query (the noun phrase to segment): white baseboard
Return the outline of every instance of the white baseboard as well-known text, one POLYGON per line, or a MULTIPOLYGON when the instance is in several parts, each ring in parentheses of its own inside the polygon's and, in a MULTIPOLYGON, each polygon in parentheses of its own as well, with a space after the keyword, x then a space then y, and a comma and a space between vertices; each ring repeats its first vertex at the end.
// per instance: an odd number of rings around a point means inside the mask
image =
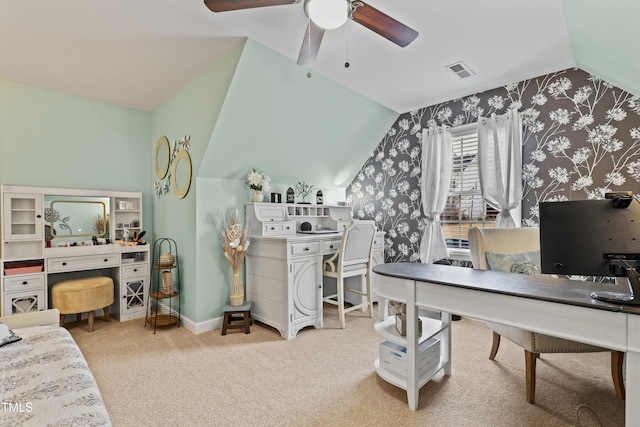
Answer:
POLYGON ((198 334, 222 328, 222 316, 214 319, 210 319, 202 322, 196 323, 191 322, 191 327, 188 327, 185 325, 189 330, 195 334, 198 334))
MULTIPOLYGON (((185 316, 181 314, 180 317, 181 321, 181 325, 191 332, 195 334, 199 334, 222 328, 222 317, 211 319, 201 322, 197 323, 193 321, 185 316)), ((168 314, 170 311, 169 307, 164 304, 160 303, 158 307, 161 313, 168 314)))

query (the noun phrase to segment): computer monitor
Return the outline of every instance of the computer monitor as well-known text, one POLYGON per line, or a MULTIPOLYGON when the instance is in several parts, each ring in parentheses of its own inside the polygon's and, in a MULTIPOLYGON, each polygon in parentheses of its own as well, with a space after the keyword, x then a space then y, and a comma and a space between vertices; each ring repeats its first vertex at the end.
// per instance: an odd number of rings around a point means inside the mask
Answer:
POLYGON ((592 294, 596 298, 625 303, 640 304, 640 283, 637 278, 640 267, 640 202, 627 192, 607 194, 608 199, 554 202, 540 202, 539 207, 541 255, 541 271, 546 274, 629 277, 630 292, 592 294), (634 294, 638 295, 637 302, 634 294), (638 291, 634 292, 636 286, 638 291))

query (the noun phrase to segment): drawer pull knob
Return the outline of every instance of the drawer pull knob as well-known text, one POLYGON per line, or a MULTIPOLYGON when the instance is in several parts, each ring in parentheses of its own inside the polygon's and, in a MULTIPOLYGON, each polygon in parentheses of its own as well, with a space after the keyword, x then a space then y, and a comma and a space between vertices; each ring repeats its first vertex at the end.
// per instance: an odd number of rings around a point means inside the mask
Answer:
POLYGON ((137 268, 133 268, 135 269, 132 271, 137 272, 138 271, 137 268))
POLYGON ((334 247, 333 243, 332 245, 331 243, 330 248, 333 249, 334 247))
POLYGON ((311 249, 309 247, 305 247, 304 250, 304 251, 308 251, 311 249))
POLYGON ((28 283, 28 281, 24 281, 23 280, 22 285, 27 285, 28 283))
POLYGON ((108 259, 104 259, 104 262, 108 262, 108 259))
POLYGON ((63 262, 62 265, 65 266, 67 265, 67 262, 63 262))

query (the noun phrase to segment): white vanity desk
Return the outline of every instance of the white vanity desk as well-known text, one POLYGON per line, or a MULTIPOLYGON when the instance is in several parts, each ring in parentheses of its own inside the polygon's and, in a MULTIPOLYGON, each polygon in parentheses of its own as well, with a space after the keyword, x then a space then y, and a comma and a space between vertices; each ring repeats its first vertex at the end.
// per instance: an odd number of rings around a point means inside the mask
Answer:
MULTIPOLYGON (((49 304, 50 287, 58 281, 74 278, 99 275, 111 276, 114 281, 114 303, 111 308, 111 314, 119 320, 127 320, 145 315, 149 281, 149 245, 123 246, 115 243, 94 245, 85 237, 78 237, 71 233, 66 236, 56 235, 48 248, 45 226, 51 224, 50 219, 45 222, 45 209, 76 203, 104 206, 104 212, 109 219, 108 235, 120 240, 125 232, 125 228, 133 232, 142 230, 142 193, 114 191, 69 189, 2 185, 0 203, 1 220, 0 275, 2 287, 0 293, 0 312, 3 316, 47 309, 49 304), (56 205, 50 203, 52 198, 56 199, 56 205)), ((72 216, 80 216, 83 211, 79 207, 72 216)), ((59 220, 56 225, 60 230, 64 229, 59 220)), ((69 220, 65 214, 60 214, 62 220, 69 220)), ((93 213, 85 215, 95 220, 93 213)))
POLYGON ((123 321, 144 316, 148 294, 149 274, 149 245, 123 246, 116 244, 107 244, 103 245, 66 247, 58 248, 45 248, 44 253, 47 289, 46 301, 52 285, 59 281, 74 278, 105 275, 114 278, 114 302, 110 309, 110 314, 116 317, 119 321, 123 321))
MULTIPOLYGON (((247 205, 247 227, 252 234, 246 260, 246 299, 252 302, 252 317, 278 330, 284 339, 293 339, 299 330, 309 326, 323 327, 323 294, 334 293, 335 283, 331 278, 323 283, 322 268, 323 259, 338 250, 342 237, 342 229, 351 219, 351 208, 340 206, 306 205, 260 203, 247 205), (328 229, 341 230, 328 234, 306 234, 296 233, 303 221, 328 229), (323 292, 325 286, 334 288, 323 292)), ((375 239, 372 260, 373 266, 383 262, 383 244, 384 232, 378 232, 375 239)), ((376 284, 372 275, 372 290, 376 284)))

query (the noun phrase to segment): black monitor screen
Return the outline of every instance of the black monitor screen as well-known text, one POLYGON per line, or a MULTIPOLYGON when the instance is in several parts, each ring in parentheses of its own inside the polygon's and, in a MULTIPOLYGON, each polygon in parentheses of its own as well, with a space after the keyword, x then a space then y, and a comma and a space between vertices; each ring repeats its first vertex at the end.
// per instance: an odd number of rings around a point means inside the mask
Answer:
POLYGON ((634 197, 627 207, 614 207, 614 199, 553 202, 540 202, 539 207, 541 258, 541 268, 543 273, 550 274, 595 276, 625 276, 625 263, 636 269, 640 264, 640 203, 634 197))

